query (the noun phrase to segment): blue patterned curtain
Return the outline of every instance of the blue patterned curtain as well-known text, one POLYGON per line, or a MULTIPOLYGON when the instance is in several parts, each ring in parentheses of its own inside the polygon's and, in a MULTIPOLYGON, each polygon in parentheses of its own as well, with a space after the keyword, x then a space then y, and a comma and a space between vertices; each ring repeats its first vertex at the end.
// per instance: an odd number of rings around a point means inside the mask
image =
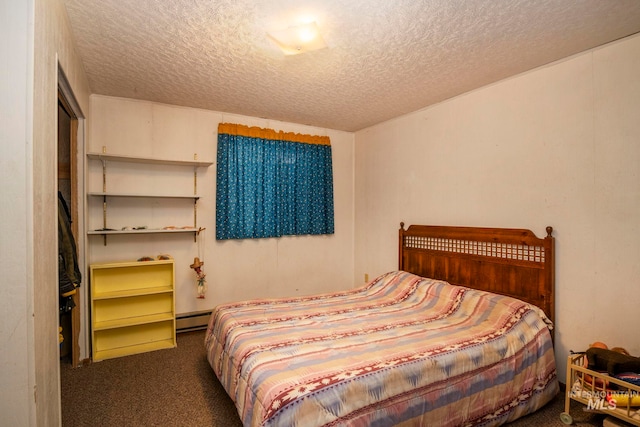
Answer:
POLYGON ((331 144, 328 137, 279 132, 272 130, 224 123, 219 125, 217 155, 216 212, 216 236, 217 240, 274 237, 286 235, 334 234, 333 186, 331 144))

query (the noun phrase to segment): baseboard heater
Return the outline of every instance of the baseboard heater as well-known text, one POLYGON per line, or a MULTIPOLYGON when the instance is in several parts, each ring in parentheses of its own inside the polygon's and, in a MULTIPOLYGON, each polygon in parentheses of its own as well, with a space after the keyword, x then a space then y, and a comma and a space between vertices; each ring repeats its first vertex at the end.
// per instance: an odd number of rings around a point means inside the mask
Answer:
POLYGON ((206 329, 208 324, 209 318, 211 314, 211 310, 207 311, 203 311, 187 313, 180 314, 176 316, 176 332, 178 333, 187 332, 206 329))

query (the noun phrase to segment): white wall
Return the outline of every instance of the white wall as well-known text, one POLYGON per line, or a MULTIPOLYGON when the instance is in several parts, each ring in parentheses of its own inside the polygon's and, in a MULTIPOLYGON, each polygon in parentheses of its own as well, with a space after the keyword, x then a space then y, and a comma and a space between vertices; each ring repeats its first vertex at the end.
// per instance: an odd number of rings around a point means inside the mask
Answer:
POLYGON ((627 348, 632 354, 640 355, 640 341, 637 334, 640 268, 640 142, 640 36, 635 36, 472 92, 356 133, 356 280, 362 281, 365 272, 372 276, 397 267, 397 234, 399 223, 528 228, 543 238, 547 224, 554 227, 556 240, 556 358, 562 379, 569 350, 584 350, 593 340, 627 348))
POLYGON ((33 89, 30 77, 33 64, 33 42, 28 23, 32 16, 32 2, 16 2, 1 0, 0 7, 3 12, 0 16, 0 56, 4 59, 0 68, 0 140, 2 144, 2 155, 0 159, 0 192, 5 200, 12 202, 0 204, 0 233, 2 237, 0 245, 0 264, 3 272, 0 295, 0 412, 7 425, 29 425, 31 420, 35 419, 35 407, 31 392, 35 382, 35 368, 33 356, 33 320, 25 314, 32 311, 33 297, 32 281, 28 279, 27 259, 30 250, 28 224, 31 213, 29 202, 29 182, 26 178, 30 172, 30 157, 28 153, 31 137, 32 116, 28 113, 32 109, 31 94, 33 89))
MULTIPOLYGON (((154 257, 161 253, 170 253, 176 261, 176 310, 178 314, 210 309, 220 303, 248 298, 299 295, 349 288, 353 286, 353 234, 354 214, 353 173, 354 135, 350 133, 209 111, 134 100, 92 95, 88 151, 101 152, 104 145, 107 153, 190 160, 196 152, 199 160, 215 162, 210 168, 198 168, 198 199, 197 206, 198 226, 206 227, 204 244, 200 248, 190 235, 110 236, 105 247, 100 236, 91 236, 88 241, 90 263, 138 259, 146 255, 154 257), (307 236, 220 242, 215 240, 215 191, 217 128, 221 121, 309 134, 330 136, 332 146, 334 181, 335 234, 330 236, 307 236), (195 256, 204 257, 208 288, 205 300, 196 299, 195 273, 189 267, 195 256)), ((190 194, 193 190, 193 170, 189 168, 135 166, 135 179, 130 165, 107 163, 107 190, 160 194, 164 192, 175 194, 190 194)), ((145 225, 160 227, 166 225, 193 225, 192 201, 155 202, 139 204, 109 199, 107 212, 108 226, 112 228, 145 225)), ((100 161, 90 161, 87 183, 87 191, 102 191, 102 169, 100 161)), ((90 199, 87 221, 89 229, 102 228, 102 202, 90 199)))
POLYGON ((21 2, 2 1, 0 19, 1 56, 5 59, 2 71, 0 105, 2 109, 3 154, 0 172, 4 201, 2 208, 2 276, 0 322, 0 360, 2 372, 0 384, 0 421, 7 425, 58 425, 60 421, 59 372, 57 254, 56 146, 58 66, 63 68, 82 108, 88 107, 88 87, 83 69, 75 53, 64 6, 61 1, 37 0, 21 2))
POLYGON ((63 1, 37 0, 34 6, 34 23, 33 111, 32 182, 32 202, 33 221, 30 225, 32 251, 27 260, 32 271, 33 287, 34 343, 36 394, 36 425, 54 425, 60 422, 59 379, 59 343, 57 337, 58 316, 57 229, 57 132, 58 76, 59 67, 63 69, 81 109, 86 112, 88 108, 88 85, 80 59, 75 52, 74 42, 63 1))

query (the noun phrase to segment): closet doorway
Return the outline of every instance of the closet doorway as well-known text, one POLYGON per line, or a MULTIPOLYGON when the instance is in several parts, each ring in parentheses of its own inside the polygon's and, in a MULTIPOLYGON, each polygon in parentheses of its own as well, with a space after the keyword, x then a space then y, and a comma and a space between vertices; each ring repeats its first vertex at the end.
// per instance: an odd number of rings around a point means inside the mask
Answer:
MULTIPOLYGON (((77 134, 78 120, 60 90, 58 96, 58 178, 57 182, 58 196, 64 205, 63 213, 58 215, 67 215, 70 219, 71 229, 75 244, 78 240, 78 233, 77 160, 77 134)), ((79 343, 80 315, 79 293, 77 289, 70 292, 65 292, 60 288, 59 295, 60 358, 70 360, 75 368, 79 362, 79 343)))
MULTIPOLYGON (((84 136, 83 129, 84 117, 65 76, 61 68, 59 68, 58 81, 57 142, 57 190, 59 223, 64 224, 60 218, 64 218, 67 227, 62 227, 62 231, 71 231, 58 241, 58 247, 68 251, 68 243, 70 239, 75 246, 75 264, 77 268, 80 287, 69 292, 69 286, 62 286, 66 283, 63 276, 68 270, 68 266, 58 267, 66 272, 58 277, 60 360, 76 367, 81 363, 81 350, 87 347, 82 325, 82 316, 84 316, 87 284, 86 271, 84 267, 84 202, 80 196, 84 191, 83 178, 84 164, 84 136), (72 238, 67 237, 70 233, 72 238)), ((60 250, 57 260, 60 261, 60 250)))

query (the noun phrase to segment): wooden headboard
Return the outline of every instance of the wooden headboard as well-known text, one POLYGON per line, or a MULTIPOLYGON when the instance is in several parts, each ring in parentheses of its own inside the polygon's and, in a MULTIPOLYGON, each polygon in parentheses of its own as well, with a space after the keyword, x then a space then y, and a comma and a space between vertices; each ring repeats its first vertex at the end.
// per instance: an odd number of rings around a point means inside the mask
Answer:
POLYGON ((540 307, 551 320, 555 320, 554 293, 555 267, 554 262, 554 239, 551 234, 553 227, 546 227, 547 236, 541 239, 528 229, 513 229, 412 225, 405 231, 404 223, 400 223, 399 238, 399 269, 421 276, 446 281, 453 284, 511 296, 540 307))

